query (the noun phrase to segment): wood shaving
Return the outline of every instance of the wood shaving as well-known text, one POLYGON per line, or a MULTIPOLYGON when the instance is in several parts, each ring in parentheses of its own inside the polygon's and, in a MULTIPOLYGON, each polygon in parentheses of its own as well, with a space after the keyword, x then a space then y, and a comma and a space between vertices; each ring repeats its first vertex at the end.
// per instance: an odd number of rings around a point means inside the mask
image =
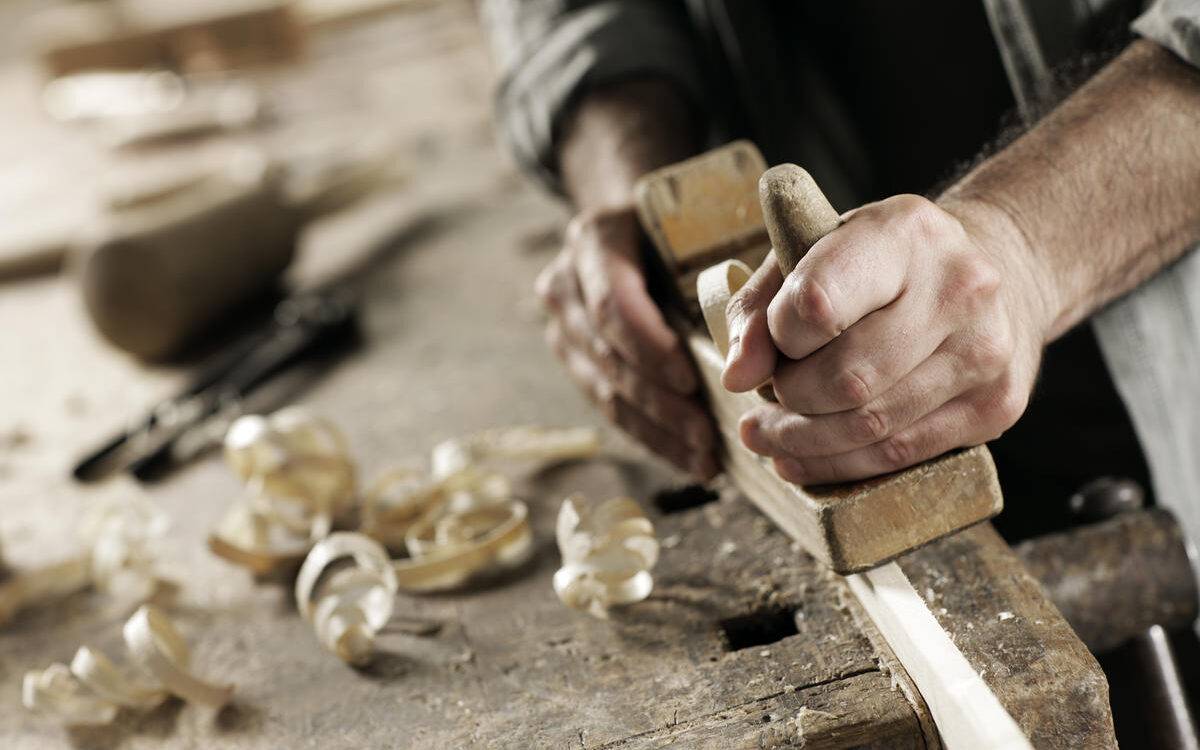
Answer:
POLYGON ((718 351, 723 358, 728 354, 729 336, 726 312, 730 298, 752 277, 753 271, 746 263, 736 259, 730 259, 708 268, 701 272, 697 280, 697 293, 703 316, 711 337, 718 351))
POLYGON ((429 477, 414 470, 396 470, 383 475, 366 494, 363 505, 363 530, 396 550, 403 546, 409 557, 395 562, 401 590, 424 592, 456 588, 483 574, 514 568, 527 560, 533 548, 526 503, 514 499, 510 481, 497 467, 519 461, 547 462, 586 458, 599 450, 599 434, 591 428, 556 429, 532 427, 485 430, 467 437, 445 441, 433 449, 429 477))
POLYGON ((345 437, 334 424, 299 407, 290 407, 268 416, 246 415, 233 422, 224 441, 227 462, 246 485, 247 494, 232 506, 208 540, 212 552, 261 574, 302 559, 314 541, 328 535, 337 519, 352 511, 356 496, 356 466, 348 453, 345 437))
POLYGON ((89 562, 91 579, 96 588, 122 602, 142 602, 149 598, 157 588, 160 578, 156 570, 159 548, 170 526, 169 518, 159 506, 143 494, 135 493, 128 496, 116 497, 99 504, 95 510, 85 516, 80 533, 85 544, 90 547, 89 562))
POLYGON ((216 707, 224 705, 232 697, 233 686, 210 683, 193 675, 189 667, 190 653, 182 637, 164 613, 152 605, 142 605, 123 627, 123 638, 130 657, 129 665, 119 666, 101 652, 82 646, 76 653, 70 665, 55 663, 43 670, 27 672, 23 680, 22 700, 27 709, 54 715, 68 725, 111 723, 120 709, 148 710, 158 705, 171 694, 188 701, 216 707))
POLYGON ((111 597, 116 609, 131 607, 148 599, 157 588, 161 579, 157 571, 158 547, 169 526, 168 516, 146 496, 136 492, 103 499, 85 516, 78 532, 85 551, 76 557, 36 569, 17 571, 0 586, 0 625, 7 621, 22 609, 60 599, 90 586, 111 597))
MULTIPOLYGON (((393 562, 397 588, 416 593, 458 588, 481 575, 509 569, 527 561, 533 547, 526 504, 514 498, 510 480, 502 471, 516 462, 548 462, 589 457, 599 451, 599 434, 591 428, 550 429, 531 426, 488 430, 442 443, 433 448, 429 472, 409 468, 389 470, 365 490, 359 507, 360 531, 404 557, 393 562)), ((249 500, 234 504, 208 542, 218 555, 263 574, 305 558, 315 541, 328 535, 333 520, 353 505, 354 463, 346 453, 344 437, 330 424, 295 408, 268 417, 242 417, 232 426, 225 442, 229 463, 250 489, 249 500)))
POLYGON ((295 595, 300 613, 315 626, 320 644, 347 663, 359 665, 368 663, 373 655, 375 635, 390 619, 398 586, 396 573, 384 547, 376 541, 360 533, 337 532, 317 543, 305 559, 296 582, 295 595), (351 565, 335 566, 341 561, 349 561, 351 565))
POLYGON ((503 505, 485 507, 443 516, 434 521, 427 519, 414 526, 408 537, 411 558, 396 561, 395 568, 401 589, 414 592, 428 592, 456 588, 483 574, 514 568, 525 562, 532 551, 532 532, 527 522, 528 508, 524 502, 512 501, 503 505))
POLYGON ((575 494, 563 501, 557 521, 557 543, 564 562, 553 578, 554 591, 567 606, 588 612, 596 617, 607 618, 610 607, 644 600, 654 587, 650 571, 657 561, 659 546, 652 525, 635 501, 627 498, 612 498, 591 508, 581 494, 575 494))

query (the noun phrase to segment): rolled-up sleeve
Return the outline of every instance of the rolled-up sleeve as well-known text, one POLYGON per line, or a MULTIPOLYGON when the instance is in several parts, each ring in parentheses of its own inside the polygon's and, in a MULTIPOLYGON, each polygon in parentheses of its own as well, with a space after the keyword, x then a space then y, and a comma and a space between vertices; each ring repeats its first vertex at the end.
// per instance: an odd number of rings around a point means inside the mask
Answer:
POLYGON ((562 192, 555 151, 556 129, 562 117, 587 89, 622 79, 652 75, 670 80, 698 107, 704 100, 702 80, 685 9, 677 3, 649 0, 604 0, 597 2, 562 0, 483 0, 483 17, 501 74, 495 101, 499 128, 520 166, 556 192, 562 192))
POLYGON ((1200 0, 1157 0, 1150 5, 1146 11, 1133 22, 1132 27, 1134 32, 1165 47, 1190 64, 1200 67, 1200 0))

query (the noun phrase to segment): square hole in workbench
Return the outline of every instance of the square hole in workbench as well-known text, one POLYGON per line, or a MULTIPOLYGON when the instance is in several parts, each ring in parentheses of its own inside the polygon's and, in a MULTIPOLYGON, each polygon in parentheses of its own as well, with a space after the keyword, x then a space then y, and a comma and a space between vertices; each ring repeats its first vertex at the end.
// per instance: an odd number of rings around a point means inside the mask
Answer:
POLYGON ((723 632, 730 651, 734 651, 771 644, 798 633, 794 611, 790 609, 770 609, 758 611, 747 615, 722 620, 719 624, 723 632))
POLYGON ((677 513, 714 502, 719 499, 719 493, 699 484, 692 484, 687 486, 671 488, 660 491, 654 495, 652 501, 659 511, 665 514, 677 513))

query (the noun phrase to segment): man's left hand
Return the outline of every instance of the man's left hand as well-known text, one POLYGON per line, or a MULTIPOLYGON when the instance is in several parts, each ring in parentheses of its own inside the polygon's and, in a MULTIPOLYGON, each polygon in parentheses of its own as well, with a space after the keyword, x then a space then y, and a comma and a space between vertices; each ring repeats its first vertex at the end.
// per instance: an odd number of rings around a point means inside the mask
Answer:
POLYGON ((772 458, 781 477, 803 485, 853 480, 902 469, 957 447, 980 444, 999 436, 1017 420, 1026 407, 1049 325, 1050 289, 1022 235, 1002 211, 981 203, 941 206, 915 195, 900 195, 848 213, 841 226, 816 244, 785 280, 770 255, 727 309, 731 344, 722 382, 731 391, 749 391, 772 379, 780 403, 762 405, 742 417, 741 438, 749 449, 772 458))

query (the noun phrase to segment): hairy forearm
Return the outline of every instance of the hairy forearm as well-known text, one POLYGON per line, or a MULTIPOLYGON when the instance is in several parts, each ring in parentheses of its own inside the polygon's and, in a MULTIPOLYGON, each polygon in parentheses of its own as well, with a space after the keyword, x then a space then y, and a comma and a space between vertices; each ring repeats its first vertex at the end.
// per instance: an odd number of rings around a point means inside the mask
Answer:
POLYGON ((577 208, 600 208, 626 204, 632 199, 633 187, 639 177, 652 169, 692 156, 699 147, 698 126, 685 100, 670 83, 655 78, 618 83, 591 91, 578 105, 565 123, 559 149, 559 162, 567 193, 577 208))
POLYGON ((982 234, 1008 238, 1021 248, 1020 272, 1039 288, 1046 341, 1056 338, 1106 303, 1139 285, 1200 240, 1200 74, 1154 43, 1139 40, 1023 137, 980 165, 941 197, 941 204, 986 226, 982 234))

